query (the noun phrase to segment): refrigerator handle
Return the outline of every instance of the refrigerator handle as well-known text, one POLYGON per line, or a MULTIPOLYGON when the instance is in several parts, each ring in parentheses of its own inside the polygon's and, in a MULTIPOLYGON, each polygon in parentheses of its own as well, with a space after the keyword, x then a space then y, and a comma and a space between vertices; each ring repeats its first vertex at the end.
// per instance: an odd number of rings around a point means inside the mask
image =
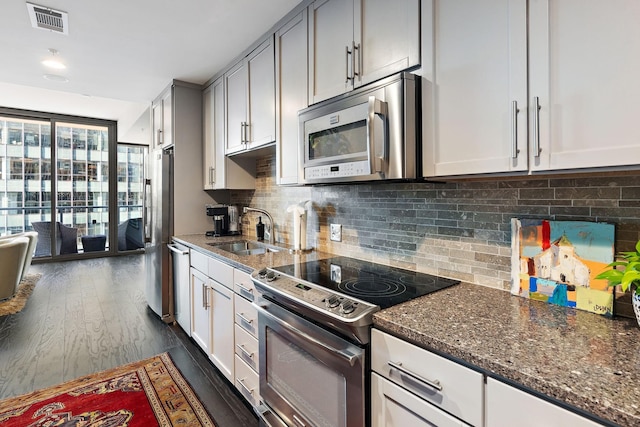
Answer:
POLYGON ((152 232, 151 228, 152 220, 152 212, 153 212, 151 204, 153 200, 151 196, 151 179, 145 179, 145 190, 143 193, 143 202, 144 210, 143 208, 144 238, 146 243, 152 242, 151 236, 152 232))

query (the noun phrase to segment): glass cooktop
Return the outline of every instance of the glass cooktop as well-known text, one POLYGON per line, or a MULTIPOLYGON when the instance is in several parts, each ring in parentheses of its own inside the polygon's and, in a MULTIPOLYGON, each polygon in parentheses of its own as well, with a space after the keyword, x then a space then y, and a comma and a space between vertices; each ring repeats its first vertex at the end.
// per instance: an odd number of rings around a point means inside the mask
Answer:
POLYGON ((345 257, 334 257, 327 259, 313 261, 272 268, 275 270, 290 276, 296 277, 355 298, 377 305, 382 309, 458 284, 459 281, 403 269, 345 257))

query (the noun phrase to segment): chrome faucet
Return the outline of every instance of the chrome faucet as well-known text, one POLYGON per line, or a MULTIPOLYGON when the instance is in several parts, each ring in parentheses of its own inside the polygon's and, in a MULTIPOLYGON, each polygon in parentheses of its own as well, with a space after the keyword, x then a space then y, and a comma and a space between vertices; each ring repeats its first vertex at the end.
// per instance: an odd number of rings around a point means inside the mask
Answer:
POLYGON ((270 244, 274 244, 276 242, 274 241, 275 229, 273 219, 271 215, 265 210, 257 208, 247 207, 243 207, 243 214, 246 214, 251 211, 258 212, 266 215, 269 220, 269 227, 265 226, 265 233, 267 240, 270 244))

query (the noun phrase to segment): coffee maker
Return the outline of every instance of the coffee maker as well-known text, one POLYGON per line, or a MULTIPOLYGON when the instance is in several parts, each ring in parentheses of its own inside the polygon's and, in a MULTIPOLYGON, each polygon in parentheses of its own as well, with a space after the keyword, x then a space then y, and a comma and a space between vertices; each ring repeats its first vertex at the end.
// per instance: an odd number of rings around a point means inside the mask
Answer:
POLYGON ((205 232, 207 236, 213 236, 217 237, 220 236, 235 235, 239 234, 239 218, 237 206, 218 205, 214 206, 206 206, 206 214, 213 218, 214 230, 205 232))

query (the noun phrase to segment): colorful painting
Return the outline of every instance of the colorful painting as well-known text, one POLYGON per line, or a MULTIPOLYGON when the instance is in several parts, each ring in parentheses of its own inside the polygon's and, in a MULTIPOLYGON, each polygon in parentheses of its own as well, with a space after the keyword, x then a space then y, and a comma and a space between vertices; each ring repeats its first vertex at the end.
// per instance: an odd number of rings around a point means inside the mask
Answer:
POLYGON ((611 317, 613 310, 613 292, 606 280, 594 279, 614 258, 615 229, 613 224, 576 221, 554 221, 534 219, 520 219, 512 218, 512 294, 561 306, 571 307, 611 317))

